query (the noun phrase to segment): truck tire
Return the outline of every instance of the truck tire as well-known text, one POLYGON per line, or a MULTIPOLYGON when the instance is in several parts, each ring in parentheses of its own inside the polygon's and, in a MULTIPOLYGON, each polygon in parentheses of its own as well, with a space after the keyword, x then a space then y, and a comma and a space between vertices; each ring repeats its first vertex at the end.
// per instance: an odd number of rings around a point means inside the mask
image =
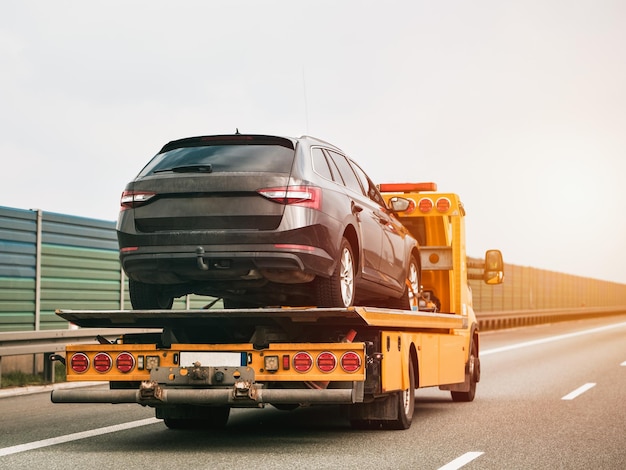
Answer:
POLYGON ((342 238, 339 252, 340 256, 336 268, 330 278, 325 278, 318 276, 315 281, 315 286, 316 302, 319 307, 336 307, 345 308, 353 305, 355 294, 355 262, 351 246, 346 238, 342 238))
POLYGON ((129 290, 130 298, 133 309, 139 310, 146 309, 171 309, 173 304, 173 298, 163 294, 161 286, 153 284, 147 284, 129 279, 129 290))
POLYGON ((173 430, 192 429, 223 429, 226 425, 229 417, 230 407, 226 406, 216 406, 212 407, 204 406, 181 405, 173 407, 157 409, 156 416, 163 419, 165 424, 168 428, 173 430))
POLYGON ((412 360, 409 365, 409 385, 408 389, 398 392, 398 414, 396 419, 389 422, 389 427, 392 429, 404 430, 410 428, 414 412, 415 400, 415 373, 412 360))
POLYGON ((470 347, 470 354, 466 368, 466 377, 469 381, 469 391, 451 391, 451 397, 454 402, 470 402, 474 400, 476 391, 476 385, 480 378, 480 364, 476 346, 473 340, 470 347))
POLYGON ((356 413, 357 417, 350 419, 351 427, 355 429, 392 429, 403 430, 408 429, 411 425, 413 417, 415 402, 415 387, 416 381, 413 361, 410 362, 409 369, 409 385, 407 389, 395 393, 394 396, 388 396, 383 400, 379 399, 373 402, 360 405, 360 411, 356 413), (395 416, 394 418, 387 417, 383 418, 380 416, 387 414, 387 410, 392 411, 395 416), (389 400, 393 400, 394 409, 390 409, 390 405, 389 400))

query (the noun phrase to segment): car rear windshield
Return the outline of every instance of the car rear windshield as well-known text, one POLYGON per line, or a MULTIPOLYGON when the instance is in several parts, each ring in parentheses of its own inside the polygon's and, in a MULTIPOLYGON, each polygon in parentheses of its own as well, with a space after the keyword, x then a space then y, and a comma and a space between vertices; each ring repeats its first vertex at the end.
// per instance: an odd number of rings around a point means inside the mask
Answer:
POLYGON ((255 172, 290 173, 295 153, 293 149, 277 145, 247 145, 210 145, 188 146, 173 149, 157 154, 137 176, 140 177, 170 171, 198 171, 211 173, 220 172, 255 172))

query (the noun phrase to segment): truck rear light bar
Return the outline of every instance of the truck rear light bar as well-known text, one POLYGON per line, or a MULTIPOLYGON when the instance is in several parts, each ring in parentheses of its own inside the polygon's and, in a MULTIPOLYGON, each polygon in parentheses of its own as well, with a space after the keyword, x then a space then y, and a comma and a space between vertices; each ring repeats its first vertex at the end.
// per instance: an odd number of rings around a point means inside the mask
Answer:
MULTIPOLYGON (((137 374, 149 374, 141 377, 147 379, 151 371, 159 369, 163 359, 157 354, 152 354, 148 351, 140 349, 133 351, 119 349, 106 352, 94 348, 90 350, 75 351, 68 354, 69 360, 69 371, 74 374, 94 377, 93 373, 102 374, 111 373, 110 380, 123 380, 119 374, 135 376, 137 374)), ((361 371, 363 360, 359 352, 345 349, 333 352, 329 350, 313 348, 310 352, 302 350, 294 353, 281 353, 273 354, 269 351, 260 355, 261 363, 257 362, 258 372, 263 373, 275 373, 293 370, 299 373, 317 373, 330 374, 336 371, 340 364, 340 372, 352 374, 361 371)), ((252 353, 213 351, 205 353, 221 358, 226 354, 247 354, 247 363, 240 366, 252 364, 252 353)), ((179 353, 175 352, 171 356, 174 361, 168 367, 175 367, 183 370, 191 367, 182 363, 179 358, 184 352, 179 353)), ((218 364, 220 359, 212 359, 213 363, 208 363, 203 360, 201 366, 206 367, 237 367, 226 363, 222 365, 218 364)), ((349 335, 344 342, 352 342, 353 336, 349 335)))

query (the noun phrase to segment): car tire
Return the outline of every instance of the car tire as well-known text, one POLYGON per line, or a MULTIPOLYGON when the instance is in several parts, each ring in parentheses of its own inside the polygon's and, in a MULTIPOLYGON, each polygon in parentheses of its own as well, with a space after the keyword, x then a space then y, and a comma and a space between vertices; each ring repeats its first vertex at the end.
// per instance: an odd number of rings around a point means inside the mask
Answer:
POLYGON ((129 290, 130 298, 133 309, 139 310, 152 309, 171 309, 173 305, 173 298, 165 295, 164 294, 161 285, 143 283, 129 279, 129 290))
POLYGON ((334 307, 345 308, 353 305, 355 296, 355 261, 351 245, 346 238, 342 238, 339 253, 339 260, 332 275, 328 279, 318 276, 315 283, 316 304, 320 307, 334 307))
POLYGON ((403 294, 400 298, 390 298, 386 306, 386 307, 390 308, 406 310, 412 310, 413 305, 417 306, 417 300, 416 296, 418 295, 420 287, 420 278, 419 267, 415 258, 413 255, 411 255, 407 271, 407 277, 403 294), (409 290, 409 283, 411 287, 409 290))

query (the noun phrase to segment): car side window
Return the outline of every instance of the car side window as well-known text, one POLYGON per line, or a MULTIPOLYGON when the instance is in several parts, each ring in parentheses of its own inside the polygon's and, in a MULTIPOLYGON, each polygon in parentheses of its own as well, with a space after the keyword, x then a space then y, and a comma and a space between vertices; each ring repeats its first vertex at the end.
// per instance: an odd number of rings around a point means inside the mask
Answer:
POLYGON ((313 166, 314 171, 323 177, 333 181, 333 173, 331 169, 324 153, 321 148, 316 147, 311 149, 312 158, 313 166))
POLYGON ((360 179, 362 184, 366 191, 368 197, 379 205, 386 208, 386 204, 382 196, 376 186, 363 170, 354 162, 351 163, 357 175, 360 179))
POLYGON ((328 153, 334 162, 338 169, 341 176, 346 187, 358 193, 363 195, 364 191, 353 169, 349 163, 345 156, 332 151, 328 151, 328 153))

